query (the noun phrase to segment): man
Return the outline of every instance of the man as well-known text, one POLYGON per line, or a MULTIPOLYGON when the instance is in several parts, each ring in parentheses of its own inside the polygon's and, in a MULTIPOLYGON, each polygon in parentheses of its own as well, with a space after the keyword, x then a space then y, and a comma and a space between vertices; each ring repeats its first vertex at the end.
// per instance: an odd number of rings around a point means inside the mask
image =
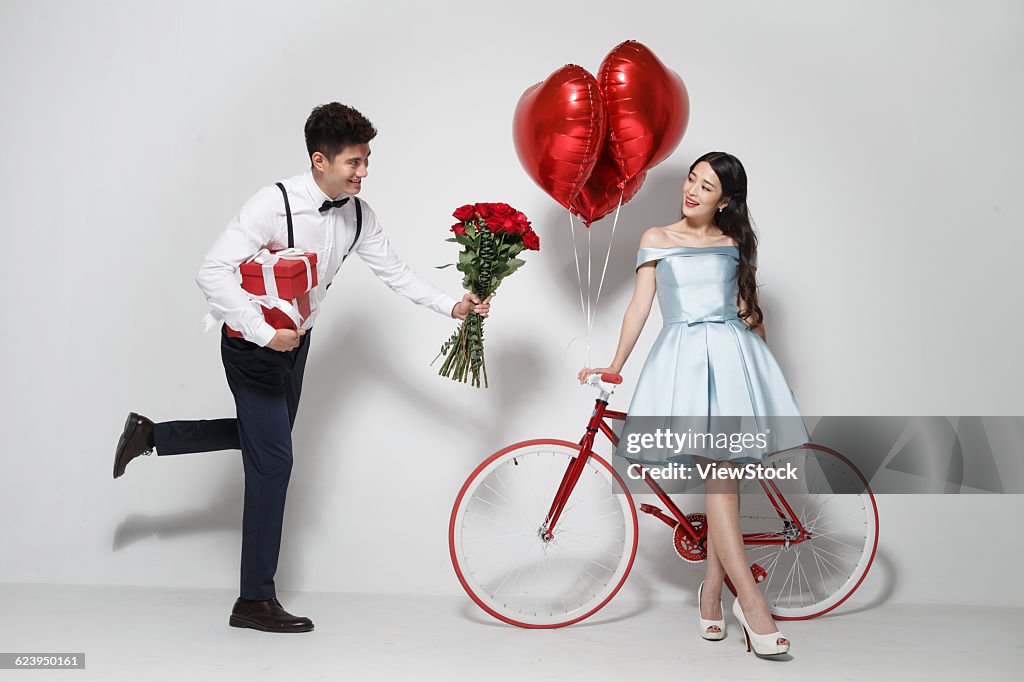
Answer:
POLYGON ((287 613, 276 598, 274 579, 278 562, 286 492, 292 464, 291 428, 296 416, 311 331, 272 328, 240 285, 237 273, 240 264, 264 247, 274 251, 290 246, 317 254, 318 285, 310 295, 321 301, 346 256, 353 250, 387 286, 418 304, 460 320, 473 310, 486 317, 490 303, 468 293, 459 301, 437 290, 404 264, 390 246, 370 206, 356 198, 368 173, 369 143, 377 134, 371 123, 353 108, 335 102, 316 107, 305 124, 305 139, 312 166, 306 173, 260 190, 244 204, 210 249, 197 275, 197 282, 208 300, 212 316, 226 323, 221 332, 221 356, 236 406, 237 418, 157 423, 131 412, 115 449, 114 478, 122 476, 129 462, 141 455, 166 455, 234 449, 241 449, 245 479, 240 595, 234 606, 228 624, 270 632, 305 632, 314 629, 311 620, 287 613), (227 335, 227 327, 241 333, 241 338, 227 335))

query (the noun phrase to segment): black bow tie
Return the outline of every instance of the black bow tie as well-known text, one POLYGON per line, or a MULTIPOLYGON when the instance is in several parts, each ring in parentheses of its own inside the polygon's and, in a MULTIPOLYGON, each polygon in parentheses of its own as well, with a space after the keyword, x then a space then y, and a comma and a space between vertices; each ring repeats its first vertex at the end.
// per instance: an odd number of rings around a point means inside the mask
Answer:
POLYGON ((319 209, 319 212, 323 213, 326 212, 332 208, 339 208, 345 205, 349 201, 350 197, 345 197, 338 200, 325 200, 319 209))

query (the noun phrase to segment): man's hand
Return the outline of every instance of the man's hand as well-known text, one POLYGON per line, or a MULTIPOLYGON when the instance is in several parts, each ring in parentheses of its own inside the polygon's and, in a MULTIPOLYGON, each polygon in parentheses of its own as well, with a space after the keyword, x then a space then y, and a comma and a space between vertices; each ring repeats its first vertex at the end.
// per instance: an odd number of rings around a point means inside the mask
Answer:
POLYGON ((463 296, 461 301, 454 306, 451 315, 454 318, 464 321, 470 312, 475 312, 485 318, 489 315, 490 304, 493 294, 482 302, 476 294, 468 293, 463 296))
POLYGON ((292 329, 278 329, 271 341, 266 346, 276 351, 283 352, 293 350, 298 347, 302 336, 305 334, 305 330, 301 329, 297 331, 292 329))

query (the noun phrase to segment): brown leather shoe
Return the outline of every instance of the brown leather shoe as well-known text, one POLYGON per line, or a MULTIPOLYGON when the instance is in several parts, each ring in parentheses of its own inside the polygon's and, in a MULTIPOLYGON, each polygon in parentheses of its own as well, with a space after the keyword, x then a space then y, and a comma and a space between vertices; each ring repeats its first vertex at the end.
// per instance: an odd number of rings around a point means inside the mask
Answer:
POLYGON ((266 632, 308 632, 315 628, 310 618, 295 616, 285 611, 277 599, 250 601, 239 598, 235 603, 228 623, 234 627, 257 629, 266 632))
POLYGON ((153 451, 153 422, 144 416, 131 412, 128 416, 122 433, 119 439, 115 452, 113 475, 115 479, 123 475, 129 462, 140 455, 150 455, 153 451))

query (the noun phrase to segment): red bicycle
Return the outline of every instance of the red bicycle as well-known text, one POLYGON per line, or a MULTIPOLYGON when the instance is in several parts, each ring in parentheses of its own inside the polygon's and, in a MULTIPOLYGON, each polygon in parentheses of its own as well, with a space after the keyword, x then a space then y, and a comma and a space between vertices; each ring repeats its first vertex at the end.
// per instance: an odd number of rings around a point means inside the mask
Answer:
MULTIPOLYGON (((607 420, 624 420, 627 414, 607 409, 609 398, 622 378, 615 374, 590 375, 587 383, 601 391, 579 444, 557 439, 536 439, 513 444, 488 457, 472 473, 460 489, 449 521, 450 556, 461 584, 476 604, 500 621, 526 628, 556 628, 576 623, 594 614, 613 598, 627 578, 635 558, 638 539, 637 509, 626 485, 610 464, 592 450, 597 433, 603 433, 615 447, 619 439, 607 420)), ((752 570, 777 620, 809 619, 827 613, 844 602, 861 584, 874 560, 878 535, 878 510, 866 479, 848 459, 823 445, 808 444, 768 456, 761 466, 784 468, 789 465, 804 473, 798 484, 764 475, 741 482, 742 501, 741 527, 752 570)), ((696 563, 706 560, 707 517, 700 513, 684 514, 653 477, 643 478, 668 511, 643 503, 639 508, 673 528, 673 548, 684 561, 696 563)))

